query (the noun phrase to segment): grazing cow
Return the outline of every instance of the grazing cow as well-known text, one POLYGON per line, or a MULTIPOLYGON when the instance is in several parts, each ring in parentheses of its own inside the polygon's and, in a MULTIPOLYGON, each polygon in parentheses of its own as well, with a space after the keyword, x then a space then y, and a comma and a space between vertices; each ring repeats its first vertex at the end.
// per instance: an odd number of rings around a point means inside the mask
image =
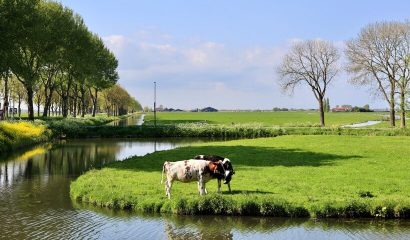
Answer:
POLYGON ((221 180, 224 179, 224 184, 227 184, 229 192, 231 192, 230 182, 235 172, 231 163, 229 159, 227 158, 215 155, 198 155, 193 158, 195 159, 202 160, 206 160, 214 162, 217 162, 222 161, 222 163, 224 170, 224 175, 214 175, 218 180, 218 192, 220 192, 221 184, 221 180))
POLYGON ((217 162, 202 160, 192 160, 185 160, 181 161, 173 162, 166 161, 163 166, 161 181, 163 184, 163 174, 166 173, 166 178, 165 189, 166 195, 169 199, 171 196, 172 181, 188 182, 197 181, 198 183, 198 190, 201 196, 207 193, 205 185, 208 181, 212 179, 214 175, 224 175, 224 170, 222 165, 222 161, 217 162))

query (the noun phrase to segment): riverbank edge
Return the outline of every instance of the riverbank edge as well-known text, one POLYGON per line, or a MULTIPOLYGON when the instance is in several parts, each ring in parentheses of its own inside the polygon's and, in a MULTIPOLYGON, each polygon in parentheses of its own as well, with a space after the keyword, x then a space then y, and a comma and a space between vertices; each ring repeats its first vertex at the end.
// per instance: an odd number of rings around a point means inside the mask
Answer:
POLYGON ((114 121, 130 117, 130 115, 123 115, 125 116, 86 118, 48 118, 38 119, 33 122, 24 120, 12 121, 4 121, 0 122, 0 155, 5 155, 17 149, 31 147, 43 143, 51 142, 57 139, 65 138, 72 132, 82 131, 80 130, 83 129, 91 128, 104 125, 114 121))
POLYGON ((247 216, 270 217, 297 218, 310 218, 314 219, 337 218, 343 219, 350 218, 394 219, 410 219, 410 205, 404 205, 399 202, 370 201, 359 199, 354 199, 344 202, 333 203, 329 202, 322 205, 314 204, 307 206, 295 203, 291 203, 276 197, 256 197, 250 196, 243 200, 236 200, 227 193, 221 194, 213 193, 193 199, 189 198, 174 197, 170 200, 164 200, 140 201, 136 199, 132 202, 115 199, 111 201, 102 201, 91 195, 77 195, 75 182, 71 184, 70 197, 77 203, 97 207, 118 210, 132 211, 138 213, 157 213, 183 215, 209 215, 232 216, 247 216))
POLYGON ((16 137, 19 141, 14 141, 14 136, 18 133, 8 134, 3 134, 9 141, 0 138, 0 154, 4 154, 20 147, 28 147, 62 138, 67 139, 108 138, 176 138, 180 137, 195 138, 234 139, 250 139, 288 135, 338 135, 361 136, 410 136, 410 129, 390 128, 370 128, 316 127, 268 127, 256 124, 220 125, 207 125, 189 124, 153 126, 126 126, 122 127, 105 125, 111 122, 129 117, 128 115, 97 121, 91 124, 84 124, 80 122, 82 118, 72 118, 64 120, 45 121, 41 120, 34 124, 39 125, 44 124, 48 130, 39 136, 21 137, 16 137))
POLYGON ((53 137, 52 131, 42 124, 27 122, 0 122, 0 155, 7 154, 17 149, 21 148, 25 148, 33 146, 50 141, 53 137))
POLYGON ((410 129, 390 128, 355 128, 333 127, 268 127, 257 124, 218 125, 198 124, 179 124, 175 125, 161 125, 156 127, 143 125, 141 126, 126 126, 122 127, 110 126, 99 126, 82 128, 75 131, 68 132, 66 137, 75 138, 159 138, 182 137, 217 138, 218 139, 248 139, 280 136, 285 135, 339 135, 362 136, 410 136, 410 129))

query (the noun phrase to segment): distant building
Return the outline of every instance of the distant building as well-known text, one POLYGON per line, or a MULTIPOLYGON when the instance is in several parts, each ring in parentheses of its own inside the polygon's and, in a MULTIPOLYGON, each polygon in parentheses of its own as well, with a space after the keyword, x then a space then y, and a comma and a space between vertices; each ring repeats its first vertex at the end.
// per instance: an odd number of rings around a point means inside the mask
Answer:
POLYGON ((201 109, 201 112, 218 112, 218 110, 214 108, 210 107, 206 107, 206 108, 201 109))
POLYGON ((352 111, 352 106, 348 105, 345 105, 341 106, 337 105, 336 107, 332 109, 332 112, 348 112, 352 111))
POLYGON ((161 111, 166 112, 182 112, 185 110, 177 109, 169 108, 165 108, 161 111))

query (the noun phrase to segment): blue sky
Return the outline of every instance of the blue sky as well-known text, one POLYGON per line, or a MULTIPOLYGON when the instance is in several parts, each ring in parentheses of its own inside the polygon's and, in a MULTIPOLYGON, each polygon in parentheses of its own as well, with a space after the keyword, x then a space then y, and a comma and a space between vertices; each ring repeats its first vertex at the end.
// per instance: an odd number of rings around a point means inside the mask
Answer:
MULTIPOLYGON (((91 0, 62 0, 63 4, 71 8, 83 17, 90 30, 100 35, 119 60, 120 84, 139 100, 143 106, 152 105, 152 90, 154 81, 158 82, 158 103, 168 107, 189 109, 199 107, 213 106, 222 109, 269 109, 273 107, 317 108, 316 100, 307 88, 299 87, 292 96, 281 93, 276 81, 275 68, 294 40, 321 38, 332 41, 342 50, 345 41, 356 36, 362 27, 375 21, 396 20, 403 21, 409 18, 410 1, 301 1, 292 0, 288 1, 187 1, 177 0, 173 1, 91 0)), ((334 81, 328 95, 332 106, 339 104, 363 105, 368 103, 373 107, 381 108, 388 106, 371 94, 367 88, 350 85, 347 81, 350 77, 343 73, 334 81)))

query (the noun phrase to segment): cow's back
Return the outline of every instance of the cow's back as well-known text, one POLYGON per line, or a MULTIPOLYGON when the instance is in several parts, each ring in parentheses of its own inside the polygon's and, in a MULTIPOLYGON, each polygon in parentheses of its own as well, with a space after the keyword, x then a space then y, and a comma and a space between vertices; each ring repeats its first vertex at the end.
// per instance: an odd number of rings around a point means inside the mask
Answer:
POLYGON ((169 173, 172 178, 173 179, 178 181, 185 182, 198 181, 200 178, 200 176, 203 176, 205 181, 209 181, 210 177, 210 173, 206 172, 210 170, 208 170, 208 165, 209 161, 201 160, 184 160, 182 161, 174 162, 169 166, 169 170, 168 175, 169 173))

